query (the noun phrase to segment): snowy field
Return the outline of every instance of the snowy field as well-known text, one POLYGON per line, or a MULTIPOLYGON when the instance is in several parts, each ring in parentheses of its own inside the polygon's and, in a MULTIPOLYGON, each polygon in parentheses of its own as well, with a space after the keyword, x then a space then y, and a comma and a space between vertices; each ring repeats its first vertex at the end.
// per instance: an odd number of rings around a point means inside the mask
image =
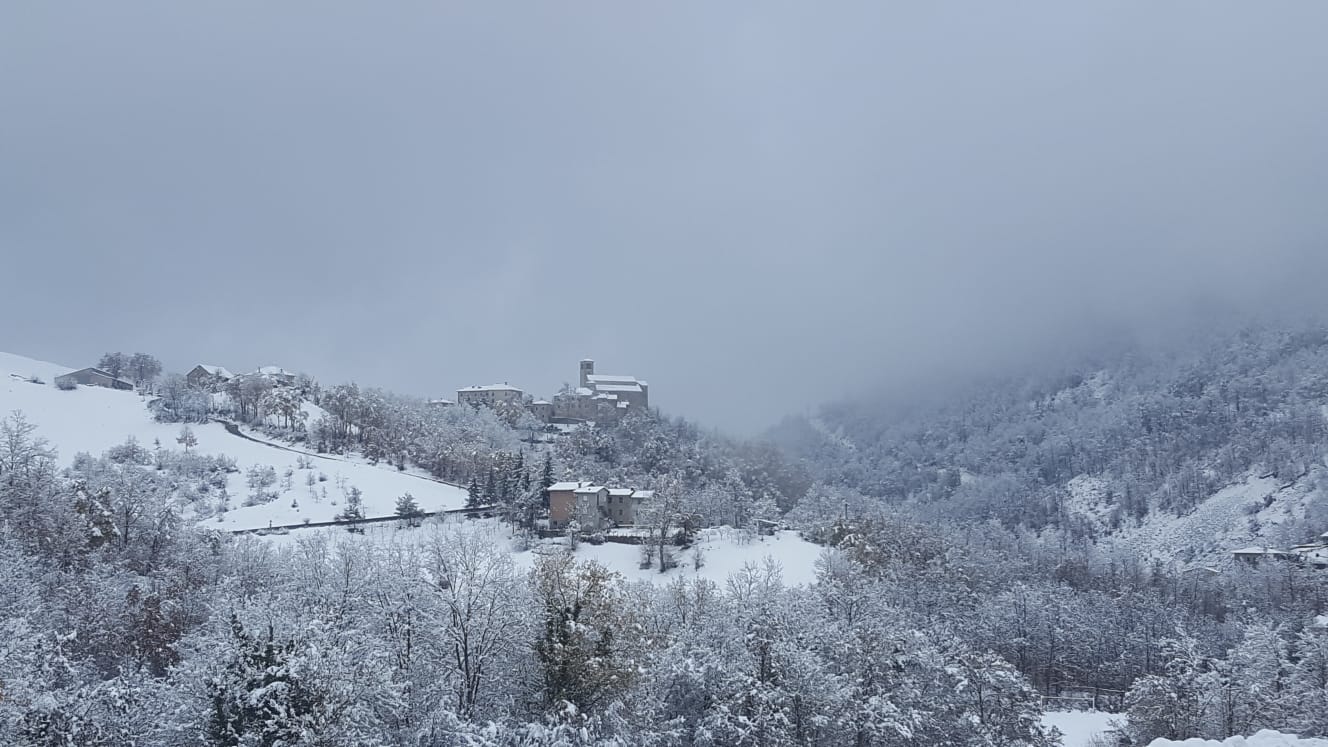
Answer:
POLYGON ((1123 719, 1120 715, 1096 711, 1048 711, 1043 714, 1043 724, 1057 728, 1063 736, 1063 747, 1095 747, 1094 740, 1114 728, 1123 719))
MULTIPOLYGON (((286 445, 259 443, 230 434, 220 423, 191 426, 199 443, 193 450, 201 453, 233 457, 240 471, 228 477, 231 511, 204 520, 205 527, 233 530, 332 520, 345 506, 345 494, 352 486, 361 490, 365 514, 368 518, 393 515, 397 498, 409 491, 425 512, 464 506, 465 490, 410 472, 400 472, 386 465, 374 466, 361 461, 319 455, 286 445), (272 466, 279 479, 270 489, 279 493, 276 501, 248 507, 242 505, 250 490, 245 479, 248 468, 272 466)), ((58 449, 61 463, 68 465, 79 451, 97 455, 133 436, 141 446, 151 449, 158 439, 164 448, 182 450, 175 441, 181 426, 154 422, 147 408, 146 399, 134 393, 87 386, 64 392, 52 385, 55 377, 73 369, 0 352, 0 418, 18 409, 38 428, 38 434, 58 449), (35 375, 45 384, 30 383, 25 378, 35 375)))

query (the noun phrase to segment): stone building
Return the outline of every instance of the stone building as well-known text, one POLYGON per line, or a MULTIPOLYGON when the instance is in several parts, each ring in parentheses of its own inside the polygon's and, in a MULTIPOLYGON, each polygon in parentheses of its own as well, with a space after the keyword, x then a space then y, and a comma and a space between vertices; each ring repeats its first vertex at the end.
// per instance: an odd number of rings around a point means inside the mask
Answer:
POLYGON ((221 366, 200 364, 189 371, 186 375, 186 380, 188 384, 196 388, 205 389, 214 389, 235 377, 233 373, 221 366))
POLYGON ((516 407, 522 404, 524 394, 522 390, 504 383, 488 385, 465 387, 457 391, 457 404, 489 407, 493 408, 516 407))
POLYGON ((554 404, 546 400, 537 400, 527 405, 527 409, 534 418, 546 424, 551 422, 554 416, 554 404))

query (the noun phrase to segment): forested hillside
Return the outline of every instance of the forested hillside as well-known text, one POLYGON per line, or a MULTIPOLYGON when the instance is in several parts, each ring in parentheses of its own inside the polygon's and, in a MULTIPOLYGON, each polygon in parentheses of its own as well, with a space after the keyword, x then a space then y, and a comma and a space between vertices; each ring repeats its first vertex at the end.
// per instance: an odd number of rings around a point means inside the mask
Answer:
MULTIPOLYGON (((1263 325, 1203 334, 1183 341, 1118 349, 1070 365, 1032 366, 1026 374, 981 382, 961 391, 924 402, 843 401, 825 407, 813 417, 790 418, 773 431, 773 437, 822 481, 854 488, 892 504, 905 504, 927 516, 990 519, 1031 528, 1059 526, 1071 531, 1107 532, 1142 521, 1152 513, 1183 516, 1220 489, 1254 474, 1274 478, 1281 486, 1309 478, 1321 468, 1328 441, 1323 407, 1328 404, 1328 326, 1313 324, 1292 328, 1263 325), (1090 477, 1105 525, 1082 522, 1076 514, 1076 487, 1090 477)), ((1305 521, 1304 532, 1320 533, 1327 516, 1317 512, 1305 521)))

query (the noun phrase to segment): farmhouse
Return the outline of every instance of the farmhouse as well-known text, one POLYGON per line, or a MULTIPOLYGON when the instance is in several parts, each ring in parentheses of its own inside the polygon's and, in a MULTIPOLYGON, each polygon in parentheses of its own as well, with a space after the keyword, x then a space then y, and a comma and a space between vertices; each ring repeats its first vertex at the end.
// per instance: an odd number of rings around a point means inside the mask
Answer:
POLYGON ((262 366, 254 372, 254 375, 269 380, 273 385, 290 386, 294 385, 297 378, 296 374, 283 368, 276 366, 262 366))
POLYGON ((1249 547, 1237 550, 1232 553, 1235 560, 1256 567, 1262 560, 1293 561, 1300 560, 1300 556, 1293 552, 1264 547, 1249 547))
POLYGON ((1321 569, 1328 568, 1328 532, 1324 532, 1313 542, 1292 547, 1289 551, 1262 547, 1250 547, 1237 550, 1232 553, 1235 560, 1255 567, 1263 560, 1289 561, 1321 569))
POLYGON ((72 388, 77 385, 88 386, 96 386, 120 390, 134 390, 133 383, 115 377, 100 369, 90 367, 71 372, 54 378, 55 385, 60 388, 72 388))
POLYGON ((189 371, 186 375, 186 379, 189 385, 198 388, 213 388, 234 378, 234 374, 222 366, 199 364, 189 371))

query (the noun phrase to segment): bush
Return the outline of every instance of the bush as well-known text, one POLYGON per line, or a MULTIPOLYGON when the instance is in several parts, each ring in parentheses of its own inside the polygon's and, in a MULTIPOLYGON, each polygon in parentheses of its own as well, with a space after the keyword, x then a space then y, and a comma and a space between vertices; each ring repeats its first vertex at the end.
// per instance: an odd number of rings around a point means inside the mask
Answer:
POLYGON ((71 391, 77 389, 78 385, 75 381, 67 379, 57 379, 55 384, 58 389, 65 391, 71 391))

